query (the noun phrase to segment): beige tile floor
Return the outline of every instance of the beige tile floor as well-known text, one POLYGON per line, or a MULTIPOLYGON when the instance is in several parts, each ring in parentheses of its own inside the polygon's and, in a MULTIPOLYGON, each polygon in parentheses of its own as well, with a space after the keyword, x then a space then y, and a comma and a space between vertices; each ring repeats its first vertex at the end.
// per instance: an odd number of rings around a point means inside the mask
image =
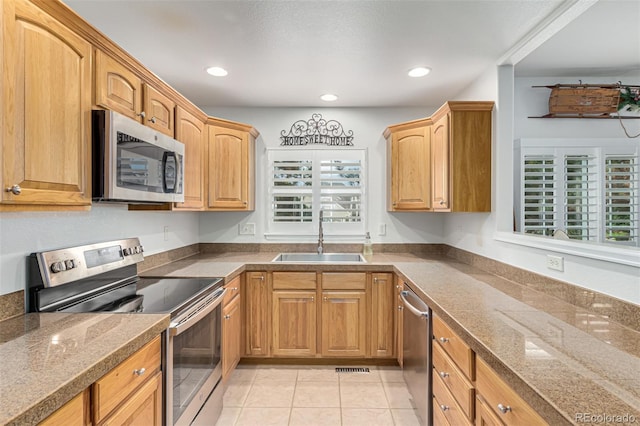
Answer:
POLYGON ((369 366, 371 373, 335 373, 335 366, 303 366, 239 365, 230 378, 224 396, 224 408, 216 426, 345 426, 374 425, 419 426, 419 421, 412 407, 412 401, 402 377, 402 372, 399 367, 369 366))

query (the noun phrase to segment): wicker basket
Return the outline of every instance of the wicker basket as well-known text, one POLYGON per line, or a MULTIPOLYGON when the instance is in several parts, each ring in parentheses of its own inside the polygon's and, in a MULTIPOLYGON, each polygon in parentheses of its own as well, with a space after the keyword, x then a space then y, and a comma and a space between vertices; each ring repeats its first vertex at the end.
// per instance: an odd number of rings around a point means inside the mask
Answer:
POLYGON ((564 114, 578 115, 589 114, 608 114, 617 112, 620 96, 620 88, 588 87, 559 87, 557 86, 552 88, 549 100, 549 115, 564 114))

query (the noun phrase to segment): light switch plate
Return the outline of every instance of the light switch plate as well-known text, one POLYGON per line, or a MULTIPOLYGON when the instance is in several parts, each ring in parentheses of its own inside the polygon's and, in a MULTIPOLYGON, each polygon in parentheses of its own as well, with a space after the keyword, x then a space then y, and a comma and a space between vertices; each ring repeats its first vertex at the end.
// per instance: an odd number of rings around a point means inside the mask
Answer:
POLYGON ((255 223, 247 223, 243 224, 239 224, 239 234, 242 235, 255 235, 255 223))
POLYGON ((382 223, 383 224, 379 224, 378 235, 382 236, 386 235, 386 224, 382 223))

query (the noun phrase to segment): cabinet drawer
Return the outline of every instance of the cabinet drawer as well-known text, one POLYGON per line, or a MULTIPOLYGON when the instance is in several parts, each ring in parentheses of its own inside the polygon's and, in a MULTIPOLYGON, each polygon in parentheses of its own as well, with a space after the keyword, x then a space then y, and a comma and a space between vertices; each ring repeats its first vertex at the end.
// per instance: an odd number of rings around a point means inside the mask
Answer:
POLYGON ((61 407, 39 424, 39 426, 81 426, 89 424, 89 390, 88 388, 61 407))
POLYGON ((434 338, 437 343, 449 356, 461 371, 472 381, 474 380, 474 353, 463 341, 459 336, 455 333, 438 317, 434 315, 433 320, 433 332, 434 338))
POLYGON ((453 362, 439 345, 433 344, 433 363, 434 369, 433 374, 440 377, 469 419, 473 419, 474 411, 475 392, 473 386, 466 378, 462 372, 457 368, 453 362))
POLYGON ((438 376, 433 376, 433 400, 434 404, 433 408, 434 412, 439 410, 444 416, 448 420, 449 424, 459 426, 471 426, 472 424, 455 400, 452 394, 448 390, 442 379, 438 376))
POLYGON ((449 422, 445 416, 443 411, 440 408, 434 397, 433 399, 433 405, 432 409, 433 415, 433 425, 436 426, 451 426, 449 422))
POLYGON ((478 394, 480 394, 490 408, 497 416, 502 421, 508 425, 546 425, 547 423, 519 396, 482 360, 478 358, 476 367, 477 369, 477 376, 476 385, 478 394))
POLYGON ((161 358, 161 340, 159 335, 100 379, 94 383, 93 388, 94 418, 94 423, 98 423, 103 419, 117 406, 150 377, 160 370, 161 358))
POLYGON ((226 305, 234 298, 240 293, 240 288, 241 282, 240 275, 231 281, 225 284, 223 288, 227 289, 223 301, 223 305, 226 305))
POLYGON ((366 290, 366 273, 339 273, 322 273, 322 288, 325 290, 366 290))
POLYGON ((100 426, 136 425, 159 426, 163 425, 162 404, 162 373, 159 372, 151 378, 138 390, 100 426))
POLYGON ((316 289, 316 272, 273 272, 273 290, 289 289, 312 290, 316 289))

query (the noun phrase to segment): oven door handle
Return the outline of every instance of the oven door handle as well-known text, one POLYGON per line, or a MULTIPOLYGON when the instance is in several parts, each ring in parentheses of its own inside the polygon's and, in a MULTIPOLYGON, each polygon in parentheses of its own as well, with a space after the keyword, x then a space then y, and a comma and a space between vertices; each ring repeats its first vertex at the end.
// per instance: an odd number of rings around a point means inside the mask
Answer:
POLYGON ((178 318, 175 322, 171 322, 169 328, 170 336, 177 336, 194 325, 204 317, 213 311, 216 307, 220 305, 223 299, 227 289, 221 289, 221 291, 217 291, 183 315, 178 318))

